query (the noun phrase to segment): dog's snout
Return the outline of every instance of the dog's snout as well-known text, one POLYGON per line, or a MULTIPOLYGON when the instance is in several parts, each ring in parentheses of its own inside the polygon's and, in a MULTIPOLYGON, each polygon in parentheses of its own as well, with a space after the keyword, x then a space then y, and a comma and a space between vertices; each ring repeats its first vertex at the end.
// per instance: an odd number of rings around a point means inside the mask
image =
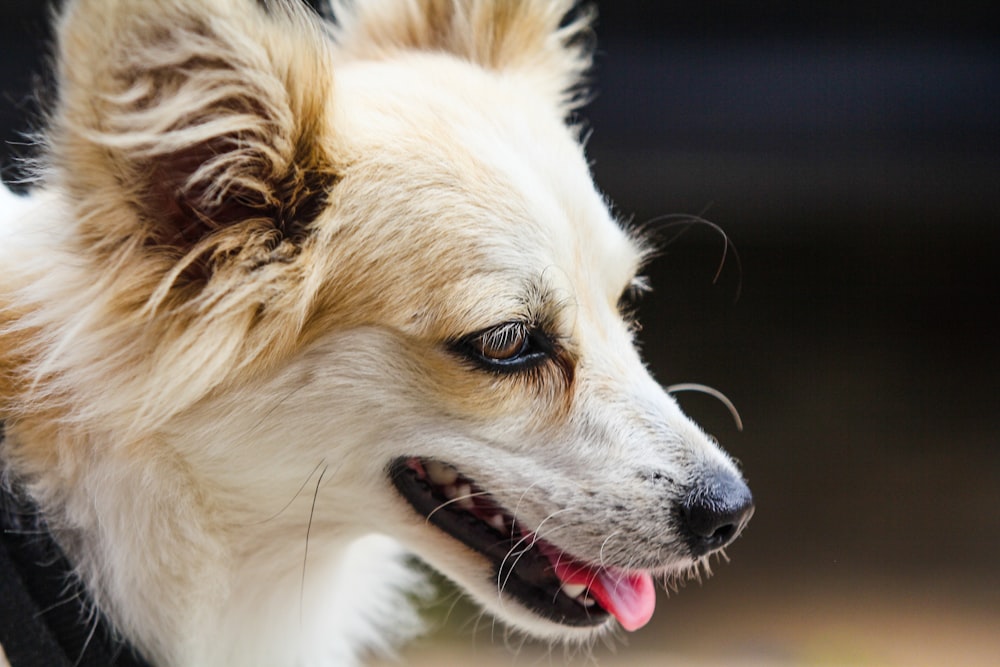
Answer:
POLYGON ((716 471, 705 476, 681 504, 679 515, 692 555, 701 556, 724 547, 733 541, 740 533, 753 514, 754 508, 752 495, 746 484, 737 476, 727 471, 716 471))

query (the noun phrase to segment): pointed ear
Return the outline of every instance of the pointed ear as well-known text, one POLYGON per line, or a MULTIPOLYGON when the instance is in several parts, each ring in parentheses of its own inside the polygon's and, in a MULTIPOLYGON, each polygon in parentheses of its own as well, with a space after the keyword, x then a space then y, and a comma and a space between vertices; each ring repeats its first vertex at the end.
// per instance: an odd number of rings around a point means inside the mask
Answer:
POLYGON ((367 58, 380 58, 402 50, 417 50, 447 52, 492 70, 516 73, 534 80, 539 89, 567 113, 586 101, 584 78, 592 63, 592 41, 591 26, 595 11, 589 6, 577 7, 575 0, 410 0, 405 2, 389 0, 330 0, 339 25, 336 31, 338 46, 348 55, 367 58))
POLYGON ((242 254, 254 243, 271 249, 302 236, 323 206, 336 172, 324 148, 330 139, 327 111, 331 81, 328 42, 317 19, 286 0, 178 0, 169 3, 146 0, 82 0, 69 3, 58 26, 58 100, 49 137, 48 177, 70 195, 83 241, 93 249, 111 252, 122 247, 163 249, 208 273, 212 263, 242 254))

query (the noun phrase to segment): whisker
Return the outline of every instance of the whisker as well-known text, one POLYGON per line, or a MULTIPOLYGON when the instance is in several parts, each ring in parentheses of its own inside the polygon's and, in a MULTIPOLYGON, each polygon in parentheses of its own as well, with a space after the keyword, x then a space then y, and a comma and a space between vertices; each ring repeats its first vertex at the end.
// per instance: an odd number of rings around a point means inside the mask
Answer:
POLYGON ((318 478, 314 492, 307 528, 303 559, 301 580, 300 587, 299 616, 300 626, 302 625, 304 614, 304 592, 306 576, 306 570, 308 555, 310 536, 315 510, 317 500, 322 480, 329 466, 325 466, 318 478))
POLYGON ((724 229, 717 224, 705 219, 700 215, 678 214, 667 214, 655 217, 639 226, 640 235, 651 239, 652 235, 651 230, 655 225, 657 230, 666 229, 679 226, 683 228, 670 239, 662 242, 648 241, 656 248, 661 250, 674 243, 696 225, 703 225, 718 233, 724 239, 724 244, 721 258, 711 283, 717 284, 729 255, 731 251, 737 269, 738 279, 734 297, 734 303, 738 301, 742 292, 742 279, 743 273, 742 262, 734 244, 724 229))
POLYGON ((301 493, 317 470, 324 464, 325 460, 324 458, 312 469, 305 479, 302 484, 289 501, 280 509, 274 514, 260 521, 250 523, 244 525, 249 526, 259 525, 270 522, 278 517, 288 509, 301 493))
POLYGON ((511 515, 516 522, 519 511, 519 509, 525 497, 531 489, 540 482, 534 482, 523 490, 519 498, 517 503, 513 509, 511 515))
POLYGON ((703 393, 712 396, 721 402, 728 410, 733 418, 738 430, 743 432, 743 422, 739 413, 733 402, 722 392, 710 386, 698 383, 678 383, 666 387, 665 391, 672 394, 677 392, 692 391, 703 393))
POLYGON ((462 495, 448 500, 440 504, 425 517, 425 523, 429 523, 431 518, 434 514, 450 505, 466 499, 470 499, 479 496, 489 496, 491 492, 482 491, 462 495))
POLYGON ((529 538, 523 535, 508 552, 504 558, 498 570, 498 596, 501 595, 520 558, 531 549, 539 538, 539 533, 548 521, 557 515, 573 509, 571 508, 563 508, 551 513, 542 520, 531 534, 531 542, 523 549, 517 553, 514 561, 508 569, 505 577, 501 583, 499 577, 503 576, 504 568, 507 562, 514 554, 517 548, 529 538))
POLYGON ((599 558, 600 564, 603 568, 605 565, 605 558, 604 551, 607 544, 619 531, 615 530, 604 539, 601 545, 599 552, 599 558))

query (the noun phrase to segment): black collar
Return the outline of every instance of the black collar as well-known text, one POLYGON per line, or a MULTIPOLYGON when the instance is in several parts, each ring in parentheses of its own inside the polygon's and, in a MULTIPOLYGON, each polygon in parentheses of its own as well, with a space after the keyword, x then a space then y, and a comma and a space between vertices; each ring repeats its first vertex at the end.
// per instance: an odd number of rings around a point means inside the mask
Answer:
MULTIPOLYGON (((53 538, 36 506, 15 483, 0 484, 0 643, 11 667, 149 667, 136 651, 116 635, 103 615, 95 611, 86 592, 74 574, 71 566, 53 538)), ((0 421, 0 450, 2 450, 3 425, 0 421)))

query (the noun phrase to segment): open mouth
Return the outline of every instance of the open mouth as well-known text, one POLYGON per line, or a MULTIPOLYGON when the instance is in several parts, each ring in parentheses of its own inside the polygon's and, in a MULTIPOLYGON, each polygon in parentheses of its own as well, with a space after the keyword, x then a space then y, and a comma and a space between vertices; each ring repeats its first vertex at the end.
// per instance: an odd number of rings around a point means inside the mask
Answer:
POLYGON ((400 493, 421 516, 466 546, 481 554, 491 563, 497 587, 537 615, 559 624, 578 627, 599 626, 614 616, 625 630, 635 630, 646 624, 652 615, 655 604, 655 591, 651 576, 646 572, 629 572, 612 567, 586 563, 567 554, 554 545, 539 538, 474 482, 449 465, 436 460, 412 457, 394 460, 389 469, 390 478, 400 493))

